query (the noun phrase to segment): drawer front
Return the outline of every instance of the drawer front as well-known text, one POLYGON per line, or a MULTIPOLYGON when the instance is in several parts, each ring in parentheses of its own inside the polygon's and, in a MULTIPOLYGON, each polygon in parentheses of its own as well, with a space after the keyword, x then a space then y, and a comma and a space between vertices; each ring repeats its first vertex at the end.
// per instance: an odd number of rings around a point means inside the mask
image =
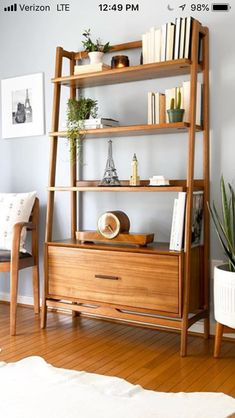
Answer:
POLYGON ((49 295, 73 298, 121 305, 133 308, 142 308, 177 314, 179 311, 179 256, 157 255, 139 253, 93 250, 48 246, 48 276, 49 280, 48 291, 49 295))

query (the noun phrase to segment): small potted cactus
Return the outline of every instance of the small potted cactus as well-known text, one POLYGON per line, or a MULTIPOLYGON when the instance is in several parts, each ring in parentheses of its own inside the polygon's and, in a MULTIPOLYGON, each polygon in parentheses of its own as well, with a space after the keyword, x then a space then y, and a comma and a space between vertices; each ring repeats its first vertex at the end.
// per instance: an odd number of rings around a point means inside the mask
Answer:
POLYGON ((178 90, 177 95, 177 99, 176 101, 173 97, 171 100, 170 109, 167 110, 169 121, 169 123, 181 122, 183 121, 184 111, 186 110, 182 109, 181 108, 181 92, 179 88, 178 90))

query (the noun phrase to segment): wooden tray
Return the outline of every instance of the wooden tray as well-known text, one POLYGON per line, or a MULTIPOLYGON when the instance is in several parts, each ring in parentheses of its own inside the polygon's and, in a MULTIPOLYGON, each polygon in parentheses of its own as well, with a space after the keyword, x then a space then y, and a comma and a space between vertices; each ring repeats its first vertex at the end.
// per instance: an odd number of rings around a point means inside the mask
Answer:
POLYGON ((115 243, 128 245, 145 246, 150 243, 153 242, 154 238, 154 234, 134 233, 121 233, 116 237, 112 239, 108 239, 102 236, 99 232, 95 231, 90 231, 86 230, 88 231, 76 231, 76 239, 84 243, 85 242, 98 242, 110 244, 114 244, 115 243))

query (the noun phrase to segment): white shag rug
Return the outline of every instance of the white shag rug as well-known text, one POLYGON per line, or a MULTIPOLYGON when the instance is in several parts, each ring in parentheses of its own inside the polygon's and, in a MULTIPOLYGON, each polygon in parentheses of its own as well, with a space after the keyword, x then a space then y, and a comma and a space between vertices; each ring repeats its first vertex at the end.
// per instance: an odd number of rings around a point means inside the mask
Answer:
POLYGON ((7 418, 226 418, 235 412, 235 399, 222 393, 165 393, 146 390, 137 385, 133 385, 122 379, 83 372, 55 368, 39 357, 29 357, 15 363, 0 362, 0 418, 7 418))

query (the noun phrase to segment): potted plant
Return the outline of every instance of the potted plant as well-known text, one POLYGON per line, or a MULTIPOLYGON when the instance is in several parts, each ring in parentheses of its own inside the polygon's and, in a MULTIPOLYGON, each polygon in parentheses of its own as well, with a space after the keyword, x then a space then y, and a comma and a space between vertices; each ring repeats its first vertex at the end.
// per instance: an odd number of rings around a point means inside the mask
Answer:
POLYGON ((220 182, 221 200, 222 215, 219 215, 214 203, 211 209, 209 205, 209 209, 219 241, 224 251, 227 260, 226 264, 215 267, 214 276, 214 302, 215 318, 218 323, 234 328, 235 328, 235 193, 230 183, 228 186, 228 192, 226 189, 223 177, 222 175, 220 182))
POLYGON ((81 96, 79 99, 69 99, 67 105, 67 137, 69 140, 71 156, 72 159, 76 158, 75 152, 76 146, 78 149, 81 145, 81 140, 85 137, 84 128, 84 120, 93 117, 97 117, 98 106, 97 105, 97 101, 90 98, 86 98, 81 96))
POLYGON ((90 59, 90 64, 95 64, 101 62, 104 54, 105 53, 109 51, 111 47, 108 41, 104 45, 100 39, 96 39, 94 43, 91 38, 91 33, 90 29, 84 31, 83 35, 85 39, 82 43, 85 50, 87 52, 90 59))
POLYGON ((178 89, 177 98, 176 102, 174 98, 171 99, 170 107, 171 108, 167 110, 169 121, 169 123, 181 122, 183 121, 184 109, 181 109, 181 93, 180 89, 178 89))

